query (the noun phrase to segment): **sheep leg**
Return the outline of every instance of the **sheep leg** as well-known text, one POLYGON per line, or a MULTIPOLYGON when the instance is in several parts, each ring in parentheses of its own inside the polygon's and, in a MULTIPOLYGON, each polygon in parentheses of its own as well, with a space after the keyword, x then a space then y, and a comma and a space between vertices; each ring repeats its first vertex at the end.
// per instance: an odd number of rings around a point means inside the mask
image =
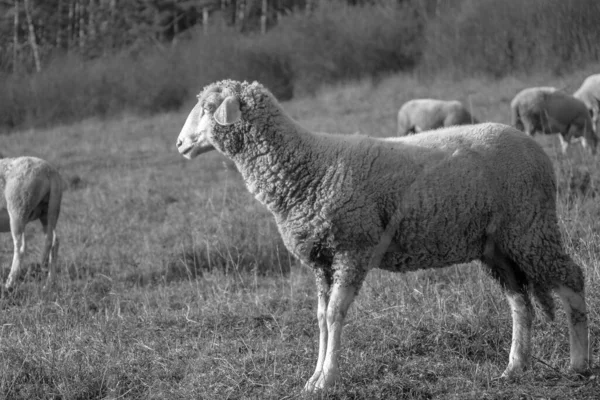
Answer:
POLYGON ((568 149, 569 147, 570 141, 569 139, 564 137, 562 133, 561 132, 558 136, 560 141, 561 149, 562 154, 567 154, 568 149))
POLYGON ((47 268, 48 272, 47 281, 45 286, 48 287, 54 284, 56 275, 55 270, 56 259, 59 245, 58 237, 54 229, 48 229, 45 226, 46 236, 45 243, 42 258, 42 268, 47 268))
POLYGON ((521 119, 521 124, 519 125, 522 125, 526 134, 532 137, 536 134, 536 128, 539 124, 539 118, 535 118, 534 116, 523 116, 521 119), (533 120, 536 119, 536 121, 533 120))
POLYGON ((324 360, 326 355, 328 336, 327 319, 327 308, 329 300, 330 280, 325 275, 322 270, 318 271, 322 273, 317 275, 318 297, 318 303, 317 314, 319 330, 319 347, 317 364, 313 375, 307 382, 304 388, 305 391, 310 392, 315 390, 315 386, 322 374, 324 360))
POLYGON ((59 242, 58 236, 56 233, 56 225, 58 214, 56 208, 56 204, 54 204, 55 210, 50 207, 43 211, 40 217, 40 221, 42 225, 43 231, 46 235, 44 249, 41 261, 43 269, 48 268, 48 273, 44 290, 55 284, 56 271, 55 273, 57 254, 58 254, 59 242))
POLYGON ((511 347, 508 365, 502 375, 503 378, 507 378, 512 377, 528 368, 529 366, 531 351, 531 332, 533 317, 533 309, 530 300, 526 294, 510 291, 506 291, 506 296, 511 308, 513 324, 511 347))
MULTIPOLYGON (((306 391, 311 391, 329 388, 336 382, 340 375, 338 360, 341 349, 341 336, 344 322, 347 312, 357 293, 366 275, 367 269, 361 267, 362 257, 355 255, 339 253, 336 257, 333 268, 335 271, 328 281, 332 282, 329 297, 324 315, 324 321, 320 319, 320 327, 326 329, 326 334, 321 333, 319 363, 322 359, 322 367, 318 362, 317 370, 305 387, 306 391), (318 378, 317 375, 318 370, 320 370, 318 378), (311 380, 317 377, 316 381, 311 380), (323 345, 325 349, 323 354, 323 345)), ((325 306, 324 300, 320 305, 325 306)))
MULTIPOLYGON (((529 271, 537 269, 546 281, 535 284, 541 288, 554 289, 560 297, 566 312, 568 320, 570 339, 570 347, 571 369, 575 371, 585 371, 590 365, 587 312, 584 291, 584 275, 582 269, 564 252, 555 215, 550 215, 537 221, 530 229, 532 237, 536 237, 537 241, 526 243, 528 245, 515 248, 510 252, 518 258, 517 262, 529 271)), ((539 288, 534 292, 540 292, 539 288)))
POLYGON ((6 209, 1 209, 0 212, 0 232, 10 232, 10 217, 6 209))
POLYGON ((568 318, 570 342, 570 351, 571 369, 576 372, 586 371, 591 366, 591 359, 588 334, 588 324, 586 303, 583 291, 578 292, 562 284, 557 288, 557 293, 560 297, 568 318))
MULTIPOLYGON (((572 124, 568 126, 565 134, 561 133, 560 132, 559 137, 561 144, 561 149, 563 154, 567 154, 568 149, 573 139, 578 134, 579 128, 575 125, 572 124)), ((588 147, 587 146, 587 141, 583 136, 581 139, 584 148, 588 147)))
POLYGON ((10 220, 11 231, 12 235, 14 248, 13 255, 13 260, 11 268, 5 287, 8 290, 12 290, 20 270, 22 261, 26 248, 26 244, 24 232, 25 224, 21 218, 12 217, 10 220))
POLYGON ((333 286, 328 306, 327 307, 326 319, 328 336, 327 339, 327 346, 321 374, 314 387, 316 389, 325 389, 332 386, 340 376, 338 360, 341 347, 341 337, 343 325, 348 309, 355 297, 357 290, 356 286, 350 285, 348 286, 336 281, 333 286))
POLYGON ((525 275, 516 263, 500 251, 492 241, 488 240, 485 246, 482 262, 488 267, 491 274, 501 284, 511 308, 513 326, 511 346, 508 365, 502 375, 503 378, 509 378, 527 369, 530 361, 531 347, 531 334, 534 311, 527 290, 528 283, 525 275))

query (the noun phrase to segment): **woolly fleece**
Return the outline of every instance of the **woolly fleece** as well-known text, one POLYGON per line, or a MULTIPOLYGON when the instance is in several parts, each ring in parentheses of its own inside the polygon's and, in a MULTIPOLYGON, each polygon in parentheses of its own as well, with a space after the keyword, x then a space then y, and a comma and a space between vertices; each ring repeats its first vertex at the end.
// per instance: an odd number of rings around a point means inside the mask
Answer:
MULTIPOLYGON (((572 313, 572 320, 581 324, 576 333, 583 337, 587 324, 583 297, 584 279, 581 268, 572 261, 563 248, 556 213, 556 184, 552 163, 541 147, 531 138, 509 126, 493 123, 446 128, 405 137, 382 139, 359 135, 340 135, 309 132, 289 117, 271 94, 258 83, 223 81, 205 87, 178 140, 179 151, 184 155, 194 153, 197 139, 203 143, 199 153, 214 148, 234 161, 250 192, 273 213, 286 247, 301 261, 315 270, 319 292, 319 324, 321 331, 319 359, 315 373, 306 386, 307 391, 328 386, 336 379, 339 335, 346 310, 353 297, 342 288, 348 288, 357 293, 368 270, 378 268, 399 272, 441 267, 480 260, 519 303, 512 304, 518 338, 514 338, 508 372, 525 367, 522 363, 528 358, 529 320, 528 292, 535 296, 548 316, 553 318, 554 304, 549 290, 566 286, 583 305, 572 313), (210 117, 225 99, 232 96, 239 100, 240 118, 229 125, 218 124, 210 117), (192 121, 208 121, 198 134, 192 130, 192 121)), ((578 355, 574 363, 582 364, 586 356, 578 355)), ((581 347, 587 351, 586 332, 581 347)))

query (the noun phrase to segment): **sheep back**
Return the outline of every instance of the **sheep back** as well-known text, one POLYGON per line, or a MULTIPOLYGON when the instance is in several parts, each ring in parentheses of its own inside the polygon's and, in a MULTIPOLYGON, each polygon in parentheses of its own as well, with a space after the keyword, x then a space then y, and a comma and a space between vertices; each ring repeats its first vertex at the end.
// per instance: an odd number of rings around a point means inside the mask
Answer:
POLYGON ((469 112, 460 101, 447 101, 435 99, 414 99, 405 103, 400 109, 398 113, 398 135, 401 136, 408 134, 449 126, 476 123, 478 122, 469 112))

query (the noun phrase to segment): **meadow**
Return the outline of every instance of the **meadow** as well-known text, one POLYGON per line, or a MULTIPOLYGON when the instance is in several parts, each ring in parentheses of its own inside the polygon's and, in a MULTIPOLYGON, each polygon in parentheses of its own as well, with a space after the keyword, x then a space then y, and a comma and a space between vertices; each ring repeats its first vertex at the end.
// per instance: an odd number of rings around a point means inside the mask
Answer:
MULTIPOLYGON (((507 363, 511 334, 510 311, 499 287, 475 263, 438 270, 401 274, 372 271, 348 314, 341 356, 341 381, 331 392, 302 396, 303 383, 311 376, 317 356, 316 292, 312 272, 292 259, 285 249, 271 215, 249 194, 233 165, 214 151, 188 162, 175 150, 175 141, 194 97, 182 111, 143 117, 125 113, 110 119, 93 118, 68 125, 19 131, 0 137, 0 150, 5 156, 28 155, 43 157, 57 166, 68 184, 58 225, 61 242, 58 286, 50 292, 41 291, 43 275, 38 263, 42 242, 40 226, 28 226, 30 276, 23 276, 16 291, 0 298, 0 399, 281 399, 304 398, 349 399, 598 399, 598 367, 588 378, 568 374, 568 332, 562 308, 555 322, 534 320, 533 368, 513 383, 497 379, 507 363)), ((540 74, 497 79, 478 77, 456 79, 439 73, 435 78, 406 74, 336 84, 317 90, 315 94, 283 103, 293 117, 312 130, 394 136, 396 111, 405 100, 418 97, 458 98, 470 106, 478 119, 509 123, 509 101, 523 87, 550 84, 573 92, 585 77, 598 71, 598 64, 558 77, 540 74)), ((537 137, 555 163, 559 184, 559 219, 568 251, 585 271, 594 360, 600 358, 600 205, 596 196, 600 177, 597 161, 573 146, 569 158, 559 154, 557 137, 537 137)), ((11 237, 5 234, 0 242, 2 276, 5 280, 12 255, 11 237)))

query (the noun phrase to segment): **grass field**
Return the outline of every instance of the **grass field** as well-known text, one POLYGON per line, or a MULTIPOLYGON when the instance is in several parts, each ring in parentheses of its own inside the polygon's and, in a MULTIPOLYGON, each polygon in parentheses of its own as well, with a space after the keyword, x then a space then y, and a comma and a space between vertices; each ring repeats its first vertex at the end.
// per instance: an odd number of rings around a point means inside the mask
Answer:
MULTIPOLYGON (((5 156, 36 155, 55 163, 69 184, 59 222, 61 241, 59 284, 55 291, 43 293, 38 261, 42 244, 39 225, 28 228, 31 273, 14 292, 0 299, 0 398, 13 399, 267 399, 302 398, 301 389, 312 373, 317 355, 316 293, 312 272, 293 261, 285 250, 271 215, 247 192, 237 170, 215 151, 189 163, 175 151, 175 141, 186 115, 186 111, 149 117, 124 116, 107 121, 94 119, 48 130, 26 131, 0 137, 0 150, 5 156)), ((331 392, 306 397, 336 399, 597 399, 600 392, 597 368, 590 379, 566 374, 569 355, 566 316, 559 310, 556 322, 534 321, 534 367, 514 383, 497 380, 507 363, 511 334, 510 308, 496 285, 475 264, 406 274, 372 271, 351 309, 344 332, 340 384, 331 392)), ((314 96, 283 104, 296 119, 316 130, 391 136, 395 131, 395 114, 402 102, 415 97, 457 98, 470 105, 479 119, 509 123, 509 102, 517 91, 527 86, 554 85, 574 92, 584 77, 598 70, 594 66, 562 78, 538 76, 493 81, 479 78, 458 81, 449 76, 432 79, 396 76, 374 82, 369 80, 324 89, 314 96)), ((556 154, 557 138, 537 138, 554 160, 559 180, 559 218, 568 250, 585 270, 594 359, 600 357, 600 207, 596 193, 600 180, 600 167, 574 145, 569 159, 556 154)), ((13 251, 9 234, 0 243, 5 280, 13 251)))

